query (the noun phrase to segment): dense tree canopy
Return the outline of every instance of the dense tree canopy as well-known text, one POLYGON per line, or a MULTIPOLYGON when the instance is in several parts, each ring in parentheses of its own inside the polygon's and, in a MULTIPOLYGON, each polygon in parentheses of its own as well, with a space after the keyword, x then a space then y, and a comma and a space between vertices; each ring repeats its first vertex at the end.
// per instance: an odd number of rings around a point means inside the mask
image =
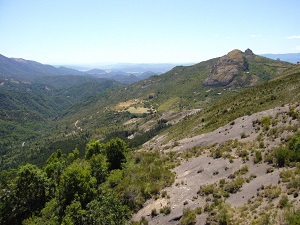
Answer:
POLYGON ((79 158, 79 151, 76 149, 67 155, 58 150, 50 155, 42 169, 34 165, 27 164, 9 172, 3 171, 0 186, 0 224, 22 224, 26 225, 41 224, 55 225, 62 224, 68 225, 75 224, 114 224, 119 225, 126 224, 132 212, 140 208, 147 199, 158 194, 160 189, 172 183, 174 176, 164 164, 166 158, 162 159, 158 152, 150 153, 132 153, 123 140, 117 138, 103 144, 94 140, 87 144, 84 158, 79 158))
POLYGON ((0 202, 0 211, 1 215, 0 222, 2 224, 21 224, 22 220, 32 215, 32 213, 39 211, 43 208, 47 200, 48 196, 49 184, 49 180, 44 172, 35 166, 36 165, 27 164, 23 166, 20 166, 14 177, 5 184, 1 186, 0 202))

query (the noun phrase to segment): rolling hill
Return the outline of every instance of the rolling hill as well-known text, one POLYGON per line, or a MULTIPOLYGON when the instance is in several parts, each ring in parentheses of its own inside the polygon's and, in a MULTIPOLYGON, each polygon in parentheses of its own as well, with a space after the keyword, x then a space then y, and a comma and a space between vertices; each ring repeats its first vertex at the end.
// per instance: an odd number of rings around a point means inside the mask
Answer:
POLYGON ((48 75, 84 75, 84 73, 76 70, 63 67, 57 68, 53 66, 49 65, 45 65, 34 61, 22 59, 23 58, 8 58, 2 55, 0 55, 0 76, 7 78, 13 78, 18 79, 24 81, 31 81, 35 79, 37 77, 48 75))
MULTIPOLYGON (((159 74, 172 68, 174 66, 171 64, 156 64, 130 65, 123 65, 122 69, 112 69, 108 70, 94 69, 86 71, 85 72, 63 66, 55 67, 50 65, 46 65, 35 61, 22 59, 23 58, 10 58, 0 55, 0 77, 7 79, 14 79, 24 81, 31 81, 40 82, 50 78, 45 77, 54 76, 70 75, 77 76, 88 77, 87 79, 92 77, 97 78, 102 78, 111 79, 124 84, 128 85, 138 81, 143 80, 153 75, 159 74), (159 71, 157 72, 153 72, 147 69, 153 69, 153 71, 159 71)), ((71 82, 77 78, 74 78, 70 80, 71 82)), ((55 79, 61 79, 59 78, 52 78, 55 79)))

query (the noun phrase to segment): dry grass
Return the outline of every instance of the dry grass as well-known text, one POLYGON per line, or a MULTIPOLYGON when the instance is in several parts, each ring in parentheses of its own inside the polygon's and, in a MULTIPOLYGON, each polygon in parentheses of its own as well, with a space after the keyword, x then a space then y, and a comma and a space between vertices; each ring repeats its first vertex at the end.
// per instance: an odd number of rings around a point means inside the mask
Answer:
POLYGON ((135 100, 129 100, 124 102, 120 102, 115 108, 117 111, 121 111, 131 106, 135 105, 141 101, 137 99, 133 99, 135 100))
POLYGON ((114 107, 115 110, 119 112, 125 111, 129 112, 133 114, 139 114, 150 113, 151 109, 152 108, 148 108, 144 107, 144 101, 139 99, 132 99, 134 100, 130 100, 123 102, 119 103, 118 105, 114 107))

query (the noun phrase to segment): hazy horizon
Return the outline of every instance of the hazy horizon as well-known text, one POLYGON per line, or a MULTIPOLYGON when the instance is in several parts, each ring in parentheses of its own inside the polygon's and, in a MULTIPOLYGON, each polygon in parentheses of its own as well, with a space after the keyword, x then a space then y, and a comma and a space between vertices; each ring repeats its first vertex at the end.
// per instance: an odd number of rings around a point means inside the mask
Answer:
POLYGON ((300 52, 300 27, 298 27, 300 2, 296 0, 278 1, 267 0, 263 1, 240 1, 236 0, 226 1, 198 1, 194 0, 182 1, 165 0, 161 1, 136 1, 132 0, 124 1, 98 1, 92 0, 87 2, 61 1, 38 1, 30 0, 26 1, 13 0, 0 2, 0 28, 2 32, 0 39, 0 53, 8 57, 22 58, 52 65, 73 65, 130 63, 173 63, 178 64, 203 61, 224 55, 235 48, 243 51, 249 48, 256 54, 272 54, 295 53, 300 52))

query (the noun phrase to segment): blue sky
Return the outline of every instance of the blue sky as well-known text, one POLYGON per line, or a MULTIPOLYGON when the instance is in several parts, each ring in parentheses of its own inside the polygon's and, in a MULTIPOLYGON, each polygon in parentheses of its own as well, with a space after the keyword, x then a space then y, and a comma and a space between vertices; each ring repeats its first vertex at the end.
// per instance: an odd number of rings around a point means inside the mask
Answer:
POLYGON ((269 53, 300 53, 300 0, 294 0, 174 0, 39 0, 0 0, 0 54, 10 57, 18 57, 50 64, 84 64, 107 63, 175 63, 198 62, 223 55, 234 49, 244 50, 250 48, 256 54, 269 53))

